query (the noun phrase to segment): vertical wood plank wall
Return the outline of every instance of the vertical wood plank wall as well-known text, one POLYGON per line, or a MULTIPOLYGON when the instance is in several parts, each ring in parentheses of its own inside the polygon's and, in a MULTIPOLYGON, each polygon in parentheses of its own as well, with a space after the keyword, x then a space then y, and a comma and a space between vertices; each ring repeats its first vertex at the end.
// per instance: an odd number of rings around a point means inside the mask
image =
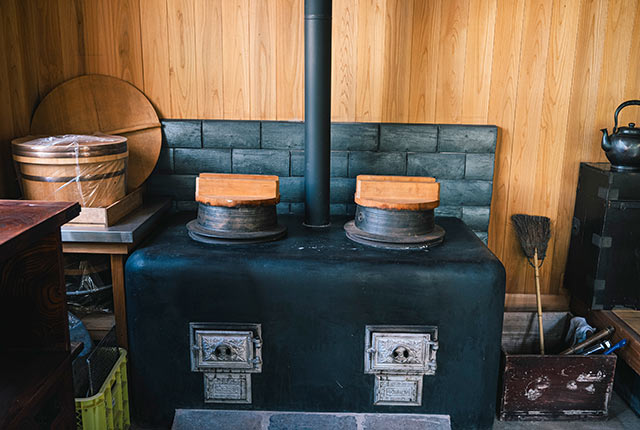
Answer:
MULTIPOLYGON (((599 128, 611 127, 613 110, 623 100, 640 96, 640 0, 334 0, 332 77, 333 121, 494 124, 500 127, 489 244, 507 267, 509 293, 534 292, 529 267, 524 263, 509 221, 510 214, 520 212, 550 216, 555 231, 543 270, 543 292, 559 294, 566 259, 579 161, 605 161, 599 146, 599 128)), ((10 166, 9 139, 26 133, 36 104, 57 84, 83 73, 103 73, 126 79, 146 93, 163 118, 302 120, 304 116, 303 0, 0 0, 0 196, 11 196, 16 186, 10 166)), ((626 109, 622 121, 638 121, 639 112, 626 109)))

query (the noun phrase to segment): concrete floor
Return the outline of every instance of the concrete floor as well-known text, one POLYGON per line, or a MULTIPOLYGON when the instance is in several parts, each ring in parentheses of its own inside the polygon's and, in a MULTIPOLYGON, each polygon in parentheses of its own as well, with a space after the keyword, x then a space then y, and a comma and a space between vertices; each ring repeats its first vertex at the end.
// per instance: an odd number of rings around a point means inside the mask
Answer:
POLYGON ((608 420, 604 421, 580 422, 561 422, 557 421, 551 422, 507 422, 495 421, 493 430, 595 430, 640 430, 640 419, 618 395, 614 391, 610 404, 610 415, 608 420))

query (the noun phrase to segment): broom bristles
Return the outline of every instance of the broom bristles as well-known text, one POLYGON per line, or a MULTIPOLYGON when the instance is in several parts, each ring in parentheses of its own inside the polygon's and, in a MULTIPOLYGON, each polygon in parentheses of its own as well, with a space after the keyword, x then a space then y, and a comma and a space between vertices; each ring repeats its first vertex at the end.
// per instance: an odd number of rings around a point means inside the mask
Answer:
POLYGON ((548 217, 517 214, 511 216, 514 227, 522 248, 527 258, 532 259, 537 248, 539 261, 542 262, 546 255, 547 246, 551 235, 550 226, 550 220, 548 217))

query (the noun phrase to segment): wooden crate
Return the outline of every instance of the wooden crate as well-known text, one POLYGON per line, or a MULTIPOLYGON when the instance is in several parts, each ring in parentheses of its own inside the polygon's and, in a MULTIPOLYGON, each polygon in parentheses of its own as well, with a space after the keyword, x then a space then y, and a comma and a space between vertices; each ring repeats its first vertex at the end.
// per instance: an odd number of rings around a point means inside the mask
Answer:
POLYGON ((108 227, 113 225, 130 213, 141 206, 143 201, 143 188, 140 187, 119 200, 106 207, 98 207, 94 208, 88 207, 82 207, 81 211, 79 216, 69 222, 69 224, 78 225, 78 224, 100 226, 108 227))
POLYGON ((616 361, 616 354, 583 356, 579 355, 552 355, 565 348, 563 339, 567 330, 571 314, 564 312, 551 312, 544 314, 544 326, 546 350, 551 354, 540 356, 538 349, 539 341, 538 336, 537 317, 534 312, 505 312, 502 343, 503 359, 499 413, 500 420, 529 420, 527 421, 605 419, 608 415, 609 400, 612 392, 616 361))

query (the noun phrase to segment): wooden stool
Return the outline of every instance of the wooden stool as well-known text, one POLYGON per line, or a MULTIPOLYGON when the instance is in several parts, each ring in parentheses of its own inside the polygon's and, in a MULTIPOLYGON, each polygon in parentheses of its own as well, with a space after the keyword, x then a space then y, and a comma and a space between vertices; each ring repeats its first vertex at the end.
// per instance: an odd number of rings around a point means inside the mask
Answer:
POLYGON ((276 204, 280 201, 279 186, 279 180, 278 176, 229 174, 218 174, 202 173, 196 180, 196 194, 195 199, 199 204, 197 218, 187 224, 190 237, 201 242, 216 244, 256 243, 277 240, 286 235, 286 227, 279 225, 277 221, 276 204))
POLYGON ((344 226, 348 238, 357 242, 371 246, 390 249, 423 249, 438 245, 444 240, 445 231, 434 222, 434 210, 439 204, 440 184, 430 177, 411 177, 358 175, 355 198, 356 208, 356 219, 348 222, 344 226))

